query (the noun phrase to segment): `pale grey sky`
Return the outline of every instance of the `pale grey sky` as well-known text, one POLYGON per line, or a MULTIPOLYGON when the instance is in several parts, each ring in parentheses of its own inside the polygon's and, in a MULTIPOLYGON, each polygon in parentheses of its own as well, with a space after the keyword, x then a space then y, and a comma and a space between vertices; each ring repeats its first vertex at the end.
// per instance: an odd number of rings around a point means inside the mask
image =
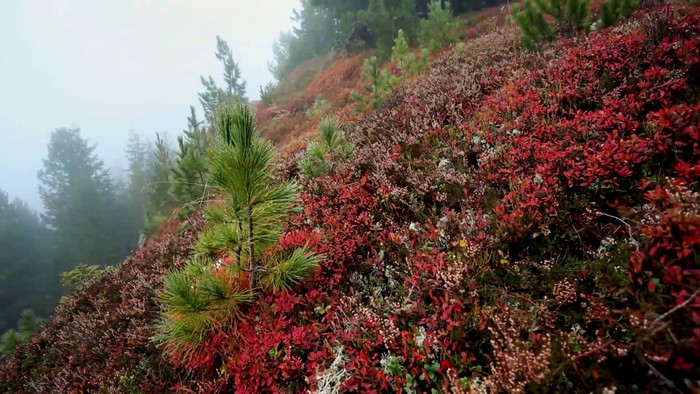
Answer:
POLYGON ((109 167, 119 162, 124 164, 123 151, 130 130, 151 138, 158 132, 167 131, 172 138, 185 128, 190 104, 202 114, 196 93, 201 89, 199 75, 210 75, 221 82, 222 67, 214 56, 217 34, 227 41, 247 83, 248 97, 258 99, 258 88, 273 79, 266 66, 272 58, 272 44, 281 31, 290 30, 292 9, 299 6, 299 0, 3 0, 0 6, 0 154, 0 187, 14 197, 20 197, 36 209, 42 208, 37 189, 36 172, 41 168, 50 132, 58 127, 79 126, 84 137, 99 145, 97 151, 109 167))

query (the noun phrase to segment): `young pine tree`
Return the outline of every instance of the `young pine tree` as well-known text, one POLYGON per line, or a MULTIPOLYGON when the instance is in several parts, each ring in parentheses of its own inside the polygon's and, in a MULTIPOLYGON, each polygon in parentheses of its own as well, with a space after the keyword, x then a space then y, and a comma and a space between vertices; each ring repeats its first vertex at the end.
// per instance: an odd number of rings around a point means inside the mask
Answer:
POLYGON ((313 107, 307 111, 306 115, 311 118, 318 118, 322 116, 329 110, 330 106, 326 101, 323 96, 320 94, 316 96, 313 107))
POLYGON ((379 109, 386 98, 390 94, 391 90, 397 81, 393 75, 380 67, 377 57, 375 56, 365 60, 362 71, 362 78, 366 83, 363 87, 362 93, 351 91, 351 97, 356 101, 355 112, 364 112, 368 106, 373 110, 379 109))
POLYGON ((254 115, 246 105, 222 107, 217 114, 214 125, 219 135, 209 154, 210 177, 214 189, 226 197, 225 202, 209 206, 206 216, 212 225, 201 237, 197 251, 206 254, 225 252, 231 256, 231 262, 226 264, 203 257, 195 258, 184 269, 167 274, 160 299, 164 306, 164 313, 155 339, 164 344, 167 351, 175 351, 186 355, 202 342, 213 327, 220 327, 239 314, 242 306, 253 301, 258 281, 263 289, 274 291, 290 289, 313 273, 322 257, 312 253, 305 247, 283 255, 266 253, 267 249, 278 241, 284 225, 284 220, 297 196, 297 185, 276 180, 274 169, 274 147, 268 142, 263 140, 255 130, 254 115))
POLYGON ((420 56, 414 56, 405 37, 403 30, 399 30, 397 36, 394 41, 394 46, 392 49, 392 55, 391 59, 401 71, 401 78, 405 81, 406 77, 414 76, 421 73, 427 64, 428 54, 427 49, 423 49, 420 56))
POLYGON ((274 92, 276 88, 276 84, 270 82, 264 86, 260 86, 259 90, 260 100, 267 106, 272 106, 273 104, 274 92))
MULTIPOLYGON (((260 275, 264 287, 276 289, 286 288, 297 281, 291 277, 277 276, 281 269, 275 261, 259 262, 267 248, 277 242, 284 227, 284 220, 298 195, 298 187, 295 183, 277 181, 274 170, 274 148, 268 141, 264 141, 255 130, 254 115, 246 105, 223 108, 218 114, 215 125, 220 139, 209 155, 210 174, 214 190, 229 197, 224 207, 213 205, 208 212, 208 217, 216 225, 204 234, 200 243, 200 251, 206 252, 218 249, 228 249, 233 251, 237 265, 248 272, 251 290, 255 288, 256 277, 260 275)), ((308 261, 299 260, 294 262, 304 264, 304 269, 297 265, 291 270, 300 272, 314 270, 318 258, 306 253, 308 261)))
POLYGON ((310 177, 316 177, 328 172, 331 168, 334 162, 347 160, 351 155, 354 149, 354 145, 345 139, 343 132, 341 131, 335 118, 324 118, 320 123, 319 127, 321 139, 307 145, 306 156, 299 161, 298 165, 300 172, 310 177))
POLYGON ((600 22, 603 28, 606 28, 612 26, 620 20, 628 18, 632 13, 638 4, 636 0, 607 0, 602 3, 602 13, 600 22))
POLYGON ((589 14, 590 0, 525 0, 523 9, 515 14, 515 18, 523 33, 521 37, 521 41, 524 47, 528 49, 534 49, 538 42, 551 40, 557 30, 562 31, 570 35, 580 31, 588 31, 590 27, 589 14), (545 20, 544 15, 549 15, 557 21, 557 25, 556 29, 549 25, 545 20))
POLYGON ((540 10, 534 0, 525 0, 523 4, 523 9, 515 13, 515 19, 522 31, 521 40, 523 47, 533 50, 539 42, 551 40, 554 36, 554 31, 550 25, 545 20, 543 12, 540 10))
POLYGON ((0 338, 0 355, 10 353, 16 346, 29 340, 32 335, 40 330, 45 320, 39 318, 31 309, 27 309, 21 312, 17 326, 17 330, 11 329, 5 332, 0 338))
POLYGON ((441 0, 431 0, 429 5, 428 18, 421 21, 420 34, 420 44, 427 48, 432 52, 436 52, 454 40, 450 33, 456 26, 452 16, 452 12, 449 0, 445 0, 444 7, 441 0))

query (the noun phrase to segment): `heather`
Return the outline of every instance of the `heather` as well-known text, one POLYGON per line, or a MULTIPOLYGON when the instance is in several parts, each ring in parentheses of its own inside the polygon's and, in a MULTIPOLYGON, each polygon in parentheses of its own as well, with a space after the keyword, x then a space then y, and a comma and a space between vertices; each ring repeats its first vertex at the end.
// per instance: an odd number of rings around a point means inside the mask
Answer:
MULTIPOLYGON (((43 331, 18 348, 0 367, 0 388, 7 391, 76 391, 81 390, 219 392, 549 392, 697 392, 700 350, 698 268, 700 252, 698 94, 700 14, 695 7, 673 5, 639 11, 630 19, 603 30, 542 43, 536 52, 522 49, 519 29, 504 27, 442 50, 420 75, 394 87, 371 111, 343 118, 343 136, 355 147, 343 155, 293 151, 279 163, 278 176, 300 184, 302 191, 280 235, 265 253, 287 255, 303 247, 323 257, 312 277, 286 289, 264 287, 231 318, 223 318, 193 349, 166 351, 153 339, 163 306, 158 299, 166 272, 183 267, 193 255, 200 229, 207 227, 198 212, 181 222, 171 221, 161 235, 116 269, 93 280, 63 303, 43 331), (308 170, 314 159, 321 170, 308 170)), ((221 245, 208 250, 225 264, 236 257, 221 245)))

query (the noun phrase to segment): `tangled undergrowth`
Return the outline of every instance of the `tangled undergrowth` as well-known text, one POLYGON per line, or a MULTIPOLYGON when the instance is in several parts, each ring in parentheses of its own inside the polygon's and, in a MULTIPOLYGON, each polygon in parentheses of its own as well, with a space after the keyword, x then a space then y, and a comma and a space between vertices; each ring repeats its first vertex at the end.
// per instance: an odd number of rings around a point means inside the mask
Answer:
MULTIPOLYGON (((700 114, 700 9, 669 6, 640 12, 626 22, 592 34, 554 42, 536 54, 518 49, 518 32, 507 28, 470 41, 458 52, 447 52, 431 63, 424 77, 395 90, 381 110, 345 131, 356 148, 351 158, 318 177, 300 177, 305 184, 299 210, 274 249, 282 254, 303 246, 326 256, 314 278, 288 291, 262 293, 233 325, 220 327, 192 352, 163 359, 150 340, 157 315, 155 296, 166 270, 182 265, 200 225, 196 216, 185 223, 185 234, 166 233, 159 243, 151 243, 118 270, 90 284, 61 307, 46 328, 0 366, 0 390, 71 391, 97 389, 157 391, 166 388, 187 392, 303 392, 322 388, 324 392, 653 392, 698 391, 700 378, 700 268, 700 114)), ((295 163, 282 164, 288 177, 298 177, 295 163)))

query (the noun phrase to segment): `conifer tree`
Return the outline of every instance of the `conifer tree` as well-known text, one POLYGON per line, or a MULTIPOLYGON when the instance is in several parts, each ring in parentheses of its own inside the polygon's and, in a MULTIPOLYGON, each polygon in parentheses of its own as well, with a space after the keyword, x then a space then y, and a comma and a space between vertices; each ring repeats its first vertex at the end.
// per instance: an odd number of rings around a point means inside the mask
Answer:
POLYGON ((413 59, 409 46, 405 38, 404 32, 401 28, 398 32, 397 36, 394 41, 394 45, 392 49, 392 53, 391 60, 395 63, 402 73, 402 78, 405 79, 407 73, 409 68, 410 68, 410 64, 413 59))
MULTIPOLYGON (((295 183, 275 181, 274 164, 274 148, 268 141, 264 141, 255 130, 254 115, 246 105, 239 105, 235 107, 226 107, 219 112, 215 126, 219 135, 219 140, 209 154, 210 175, 214 189, 229 197, 226 206, 222 208, 215 205, 209 210, 209 219, 216 224, 211 230, 206 232, 200 243, 200 251, 232 248, 237 263, 242 269, 247 270, 250 281, 250 287, 254 288, 256 276, 263 272, 263 282, 274 288, 286 286, 280 282, 269 283, 271 273, 276 271, 275 265, 261 265, 258 261, 269 246, 277 242, 283 228, 284 220, 297 197, 298 187, 295 183)), ((307 268, 311 269, 315 266, 311 264, 307 268)))
POLYGON ((245 81, 241 81, 241 75, 239 65, 233 60, 232 53, 227 43, 218 36, 217 37, 217 50, 216 57, 224 64, 224 79, 226 86, 225 90, 227 98, 232 98, 241 99, 245 97, 245 81))
POLYGON ((515 18, 523 33, 521 40, 523 46, 529 49, 533 49, 538 42, 551 40, 557 30, 565 32, 567 34, 573 34, 578 31, 588 31, 590 27, 589 14, 590 0, 525 0, 523 4, 524 8, 515 14, 515 18), (545 20, 544 16, 546 13, 557 21, 557 28, 553 29, 545 20))
POLYGON ((149 191, 148 189, 151 176, 151 160, 152 154, 149 144, 138 134, 132 132, 127 143, 126 153, 128 164, 128 187, 127 200, 130 229, 131 227, 136 233, 144 229, 145 210, 148 203, 149 191))
POLYGON ((102 265, 113 264, 119 261, 137 244, 138 233, 123 232, 125 224, 125 205, 118 200, 114 183, 108 171, 101 160, 94 154, 95 146, 90 146, 87 141, 81 138, 79 129, 68 129, 62 128, 52 132, 48 148, 48 155, 44 162, 44 167, 38 174, 40 182, 40 195, 44 203, 45 210, 43 217, 47 224, 54 229, 57 259, 60 263, 57 267, 54 278, 61 272, 71 270, 76 264, 85 263, 102 265))
POLYGON ((206 151, 208 140, 206 131, 202 126, 202 122, 197 119, 194 107, 190 107, 191 114, 188 118, 188 129, 183 131, 184 136, 179 136, 177 140, 179 149, 172 168, 170 193, 174 200, 179 203, 186 204, 197 200, 201 200, 206 194, 206 151))
POLYGON ((554 37, 554 32, 550 25, 545 21, 543 12, 538 7, 534 0, 524 0, 523 9, 515 14, 515 18, 522 31, 521 40, 522 45, 528 49, 533 49, 538 42, 547 41, 554 37))
POLYGON ((233 60, 232 53, 228 45, 224 40, 217 36, 217 51, 215 54, 216 58, 221 61, 224 67, 223 77, 225 84, 225 89, 218 87, 212 77, 200 77, 202 84, 204 85, 205 91, 199 94, 201 104, 204 110, 206 119, 210 122, 215 111, 219 106, 241 102, 248 102, 245 93, 245 83, 242 79, 239 65, 233 60))
POLYGON ((167 214, 171 211, 175 203, 169 192, 171 184, 170 181, 170 176, 172 172, 172 161, 170 155, 171 150, 165 139, 156 133, 156 140, 150 172, 151 176, 149 186, 148 200, 146 208, 146 216, 144 233, 149 237, 155 235, 161 222, 167 214))
POLYGON ((167 351, 178 351, 187 354, 202 342, 212 327, 221 326, 240 312, 242 306, 253 301, 258 279, 263 289, 277 291, 291 288, 313 273, 322 257, 312 253, 304 247, 283 255, 266 253, 267 249, 278 241, 284 225, 284 220, 297 197, 298 189, 295 184, 276 180, 274 169, 274 147, 268 142, 263 140, 255 130, 254 115, 246 105, 225 106, 219 110, 214 127, 218 133, 218 140, 211 149, 209 155, 210 176, 214 189, 226 196, 226 202, 208 207, 206 216, 212 225, 200 238, 197 251, 206 255, 224 251, 232 257, 232 263, 225 266, 202 255, 190 261, 184 269, 170 273, 165 279, 161 301, 164 306, 164 313, 155 339, 164 344, 167 351))
POLYGON ((371 39, 371 43, 376 50, 377 56, 382 60, 387 59, 391 54, 391 49, 396 32, 400 29, 404 30, 410 40, 414 38, 415 27, 417 26, 417 17, 414 12, 414 5, 413 0, 370 0, 366 9, 357 12, 357 19, 359 23, 367 29, 371 39))
POLYGON ((40 330, 44 322, 42 318, 41 320, 31 309, 27 309, 21 312, 17 325, 17 329, 11 329, 5 332, 0 338, 0 355, 10 353, 16 346, 29 340, 32 335, 40 330))
POLYGON ((307 155, 299 161, 298 165, 300 172, 310 177, 317 177, 329 171, 334 162, 343 161, 350 157, 354 149, 354 145, 350 142, 346 140, 344 135, 338 125, 337 119, 333 118, 325 118, 319 123, 320 135, 320 140, 310 143, 306 148, 307 155))
POLYGON ((429 5, 428 18, 421 21, 420 36, 420 41, 422 45, 426 47, 432 52, 438 51, 453 40, 451 33, 456 26, 453 20, 451 7, 449 1, 445 0, 443 5, 441 0, 431 0, 429 5))
POLYGON ((276 86, 274 83, 270 82, 263 87, 261 85, 259 91, 260 99, 266 106, 270 106, 273 105, 273 96, 276 86))
POLYGON ((367 106, 374 110, 379 109, 393 87, 396 83, 395 77, 390 73, 380 67, 376 56, 372 56, 370 59, 366 59, 363 65, 362 74, 362 79, 366 82, 361 93, 351 91, 351 96, 357 103, 355 109, 358 112, 363 112, 367 106))
POLYGON ((636 0, 607 0, 602 3, 602 9, 601 22, 603 29, 611 26, 620 20, 628 18, 632 13, 638 4, 636 0))
POLYGON ((313 107, 307 111, 306 115, 311 118, 317 118, 322 116, 328 111, 330 107, 322 95, 320 94, 316 96, 313 107))
POLYGON ((54 256, 50 230, 43 225, 36 214, 22 200, 11 201, 4 191, 0 190, 0 252, 0 301, 0 332, 4 331, 17 321, 22 310, 29 308, 46 315, 53 307, 59 291, 55 277, 54 256))
POLYGON ((419 56, 414 56, 410 48, 403 32, 404 31, 399 29, 392 52, 392 56, 391 60, 396 63, 396 64, 401 71, 401 75, 403 80, 408 76, 413 76, 421 73, 427 64, 428 54, 427 49, 424 49, 419 56))

